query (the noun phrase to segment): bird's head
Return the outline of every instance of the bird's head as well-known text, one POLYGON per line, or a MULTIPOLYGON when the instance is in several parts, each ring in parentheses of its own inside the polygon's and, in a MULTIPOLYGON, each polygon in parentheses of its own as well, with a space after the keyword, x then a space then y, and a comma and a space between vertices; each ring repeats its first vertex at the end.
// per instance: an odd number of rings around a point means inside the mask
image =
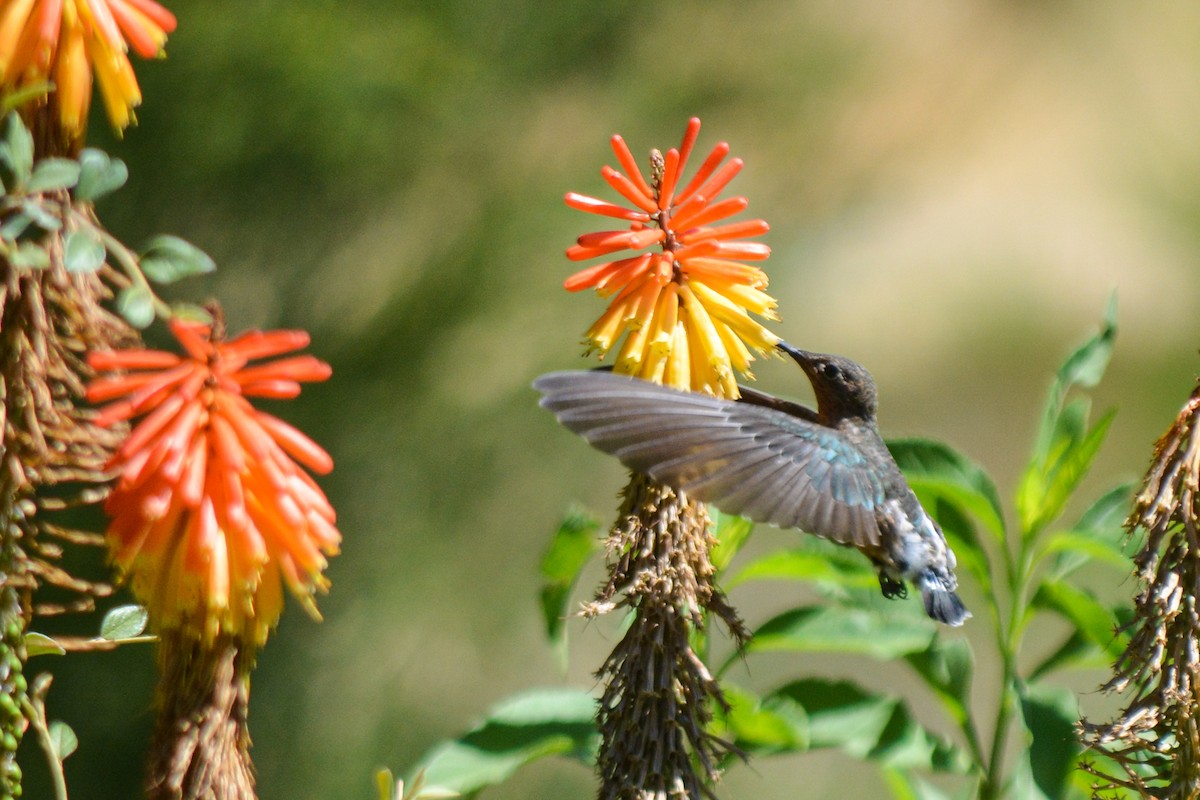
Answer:
POLYGON ((828 420, 851 418, 874 420, 877 409, 877 396, 875 384, 870 374, 865 368, 853 361, 839 356, 809 352, 796 348, 785 342, 779 342, 778 347, 800 365, 809 379, 815 393, 819 415, 828 420))

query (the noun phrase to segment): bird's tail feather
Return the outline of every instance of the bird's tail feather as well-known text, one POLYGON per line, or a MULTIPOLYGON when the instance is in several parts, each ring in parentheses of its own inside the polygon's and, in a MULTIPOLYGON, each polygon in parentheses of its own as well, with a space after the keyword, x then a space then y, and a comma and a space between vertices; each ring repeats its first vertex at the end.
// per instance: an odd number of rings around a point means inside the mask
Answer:
POLYGON ((955 627, 959 626, 972 616, 954 590, 947 587, 941 578, 932 571, 926 571, 917 579, 922 595, 927 615, 936 620, 955 627))

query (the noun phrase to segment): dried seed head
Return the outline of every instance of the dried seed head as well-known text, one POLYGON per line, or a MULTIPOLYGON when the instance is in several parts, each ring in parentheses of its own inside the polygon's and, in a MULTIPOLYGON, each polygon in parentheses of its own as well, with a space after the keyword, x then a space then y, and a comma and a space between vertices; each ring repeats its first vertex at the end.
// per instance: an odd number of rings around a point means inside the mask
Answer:
POLYGON ((722 621, 739 640, 747 638, 746 629, 712 582, 714 572, 708 553, 714 541, 705 506, 635 473, 624 491, 622 507, 607 542, 611 571, 610 579, 583 613, 593 616, 621 605, 633 609, 634 621, 597 674, 607 684, 599 705, 598 720, 603 740, 597 766, 601 777, 600 800, 635 800, 713 797, 709 784, 717 778, 719 760, 732 746, 707 732, 713 702, 726 706, 718 684, 691 645, 691 632, 703 626, 706 610, 722 621))
POLYGON ((1119 796, 1122 790, 1134 790, 1145 796, 1167 796, 1189 800, 1200 800, 1200 695, 1196 694, 1200 676, 1200 621, 1195 598, 1200 582, 1200 538, 1196 535, 1200 513, 1200 388, 1199 384, 1167 433, 1157 442, 1153 459, 1126 525, 1131 535, 1141 530, 1146 542, 1134 558, 1139 587, 1130 642, 1114 666, 1114 676, 1102 687, 1106 692, 1131 693, 1134 698, 1117 718, 1106 724, 1080 723, 1084 738, 1115 765, 1115 769, 1092 764, 1087 768, 1102 781, 1094 788, 1096 797, 1119 796))

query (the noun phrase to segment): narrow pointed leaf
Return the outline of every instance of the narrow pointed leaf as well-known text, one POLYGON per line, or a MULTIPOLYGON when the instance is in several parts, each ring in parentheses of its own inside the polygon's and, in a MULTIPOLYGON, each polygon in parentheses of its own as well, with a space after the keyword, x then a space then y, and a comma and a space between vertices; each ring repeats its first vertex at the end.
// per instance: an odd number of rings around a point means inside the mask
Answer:
POLYGON ((710 508, 710 512, 716 520, 716 531, 717 543, 709 556, 718 575, 724 572, 734 557, 748 541, 754 529, 754 523, 748 519, 734 515, 721 513, 714 508, 710 508))
POLYGON ((1128 636, 1124 633, 1117 634, 1118 622, 1116 615, 1098 601, 1089 593, 1069 583, 1048 577, 1041 582, 1031 602, 1033 607, 1057 612, 1072 622, 1083 635, 1114 657, 1124 649, 1128 636))
POLYGON ((593 761, 599 738, 594 722, 596 700, 585 691, 569 689, 539 689, 511 697, 492 709, 484 720, 462 737, 436 745, 420 762, 417 769, 424 769, 426 783, 468 795, 506 780, 520 767, 532 761, 549 756, 561 755, 589 764, 593 761))
POLYGON ((789 549, 768 554, 751 562, 726 583, 728 589, 752 580, 786 580, 823 582, 863 588, 878 588, 878 578, 875 572, 868 566, 868 562, 860 557, 854 559, 836 560, 830 559, 826 554, 800 549, 789 549))
POLYGON ((598 539, 599 521, 582 510, 572 510, 561 522, 541 562, 540 571, 543 583, 540 593, 540 601, 547 637, 559 656, 561 664, 565 669, 566 647, 566 620, 572 591, 584 566, 599 547, 598 539))

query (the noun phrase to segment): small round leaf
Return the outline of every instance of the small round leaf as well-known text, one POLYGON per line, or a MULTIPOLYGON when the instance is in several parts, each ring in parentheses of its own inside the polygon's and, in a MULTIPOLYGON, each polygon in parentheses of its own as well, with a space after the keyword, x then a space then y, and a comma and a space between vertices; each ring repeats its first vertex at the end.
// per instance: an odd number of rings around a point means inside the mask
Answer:
POLYGON ((52 746, 59 761, 63 761, 73 753, 78 748, 78 740, 74 731, 64 722, 56 720, 49 724, 48 729, 52 746))
POLYGON ((50 257, 46 250, 41 244, 34 242, 22 242, 10 255, 10 259, 13 266, 19 269, 36 270, 47 269, 50 265, 50 257))
POLYGON ((107 612, 101 624, 100 634, 101 638, 111 641, 128 639, 141 635, 145 629, 148 617, 146 609, 139 605, 130 604, 116 607, 107 612))
POLYGON ((153 297, 144 286, 132 285, 122 290, 117 297, 116 304, 117 311, 131 325, 139 329, 143 329, 149 326, 154 319, 156 314, 153 297))
POLYGON ((74 161, 62 158, 46 158, 37 162, 26 188, 29 193, 54 191, 67 189, 75 185, 80 175, 80 165, 74 161))
POLYGON ((64 264, 68 272, 75 273, 92 273, 99 269, 105 262, 106 251, 103 244, 93 231, 86 229, 78 229, 68 232, 65 237, 64 248, 64 264))
POLYGON ((104 152, 93 148, 87 148, 80 154, 79 161, 81 170, 74 194, 77 200, 92 202, 120 188, 128 180, 128 169, 124 162, 119 159, 114 159, 104 152))

